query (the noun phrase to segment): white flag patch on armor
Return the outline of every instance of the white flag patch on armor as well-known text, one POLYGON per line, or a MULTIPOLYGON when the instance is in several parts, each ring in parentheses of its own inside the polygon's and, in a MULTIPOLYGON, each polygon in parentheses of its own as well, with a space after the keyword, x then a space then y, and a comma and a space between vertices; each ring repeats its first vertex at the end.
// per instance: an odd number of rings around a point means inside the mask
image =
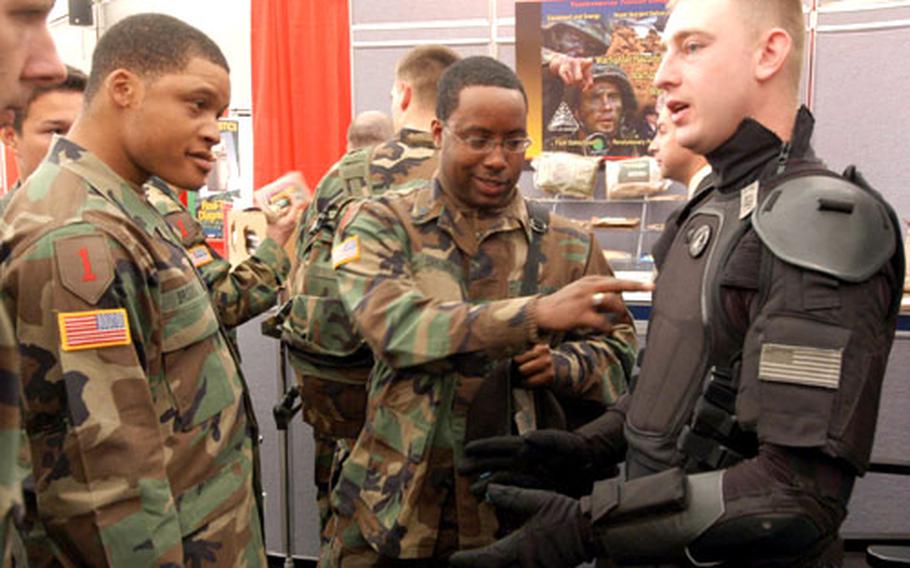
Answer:
POLYGON ((767 343, 762 345, 759 367, 759 380, 789 383, 837 390, 839 386, 843 354, 843 349, 824 349, 782 344, 767 343))

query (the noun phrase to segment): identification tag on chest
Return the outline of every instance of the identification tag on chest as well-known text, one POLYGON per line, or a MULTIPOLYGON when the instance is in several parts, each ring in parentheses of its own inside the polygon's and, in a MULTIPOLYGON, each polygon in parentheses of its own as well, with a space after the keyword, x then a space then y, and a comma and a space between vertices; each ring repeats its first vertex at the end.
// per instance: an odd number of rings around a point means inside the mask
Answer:
POLYGON ((739 219, 741 220, 751 215, 757 205, 759 182, 755 181, 740 191, 740 208, 739 219))

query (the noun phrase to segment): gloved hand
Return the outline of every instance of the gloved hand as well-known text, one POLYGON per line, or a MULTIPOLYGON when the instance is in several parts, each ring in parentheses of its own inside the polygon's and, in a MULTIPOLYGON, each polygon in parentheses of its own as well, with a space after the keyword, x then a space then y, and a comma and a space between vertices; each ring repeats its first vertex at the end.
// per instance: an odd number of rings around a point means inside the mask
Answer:
POLYGON ((590 520, 582 511, 579 501, 553 492, 522 489, 497 485, 489 485, 486 499, 498 509, 504 509, 508 512, 522 514, 529 517, 521 529, 490 545, 477 549, 457 552, 448 560, 453 567, 505 568, 510 567, 570 568, 592 559, 596 552, 590 520))
POLYGON ((556 430, 531 431, 522 436, 509 436, 493 437, 472 442, 465 447, 464 459, 459 468, 459 473, 466 475, 476 475, 480 478, 471 487, 472 492, 482 495, 490 483, 536 488, 550 489, 576 498, 589 493, 595 480, 615 475, 615 471, 595 471, 594 450, 585 438, 572 432, 556 430))

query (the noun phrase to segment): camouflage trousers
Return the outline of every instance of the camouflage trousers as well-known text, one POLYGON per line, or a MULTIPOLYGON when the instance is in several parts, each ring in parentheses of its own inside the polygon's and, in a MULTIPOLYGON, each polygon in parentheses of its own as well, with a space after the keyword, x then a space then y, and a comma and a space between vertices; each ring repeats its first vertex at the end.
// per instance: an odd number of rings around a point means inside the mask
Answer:
POLYGON ((449 558, 459 547, 457 516, 454 499, 446 499, 439 523, 438 534, 432 558, 414 559, 402 559, 392 558, 381 555, 365 540, 355 519, 336 514, 332 517, 331 538, 328 545, 322 547, 318 568, 447 568, 449 558))
POLYGON ((330 502, 331 492, 336 482, 343 462, 349 454, 353 442, 349 440, 338 440, 314 435, 314 480, 317 491, 317 509, 319 517, 320 537, 320 548, 325 547, 331 539, 333 514, 330 502))
POLYGON ((221 515, 195 532, 182 538, 184 565, 201 568, 207 566, 217 567, 230 566, 247 568, 267 566, 266 552, 261 529, 258 507, 254 494, 250 491, 243 491, 240 502, 231 510, 227 510, 221 515))

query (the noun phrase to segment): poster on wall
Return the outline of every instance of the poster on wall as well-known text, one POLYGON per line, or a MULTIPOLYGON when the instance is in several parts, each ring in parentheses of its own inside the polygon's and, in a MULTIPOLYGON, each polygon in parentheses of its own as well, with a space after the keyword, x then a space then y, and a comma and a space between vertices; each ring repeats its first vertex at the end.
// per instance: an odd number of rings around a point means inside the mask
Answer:
POLYGON ((214 240, 224 239, 224 227, 227 210, 233 207, 244 208, 252 202, 252 135, 251 120, 249 116, 238 115, 225 118, 219 120, 220 141, 211 150, 215 160, 213 167, 207 178, 206 183, 199 191, 195 211, 196 217, 202 227, 207 239, 214 240))
POLYGON ((661 37, 667 18, 666 1, 619 0, 561 1, 520 1, 516 5, 516 54, 518 74, 529 92, 529 133, 535 142, 528 154, 532 156, 542 151, 559 151, 610 158, 643 156, 656 130, 656 111, 657 90, 652 83, 662 55, 661 37), (559 71, 579 59, 588 62, 593 83, 589 85, 569 79, 559 71))

